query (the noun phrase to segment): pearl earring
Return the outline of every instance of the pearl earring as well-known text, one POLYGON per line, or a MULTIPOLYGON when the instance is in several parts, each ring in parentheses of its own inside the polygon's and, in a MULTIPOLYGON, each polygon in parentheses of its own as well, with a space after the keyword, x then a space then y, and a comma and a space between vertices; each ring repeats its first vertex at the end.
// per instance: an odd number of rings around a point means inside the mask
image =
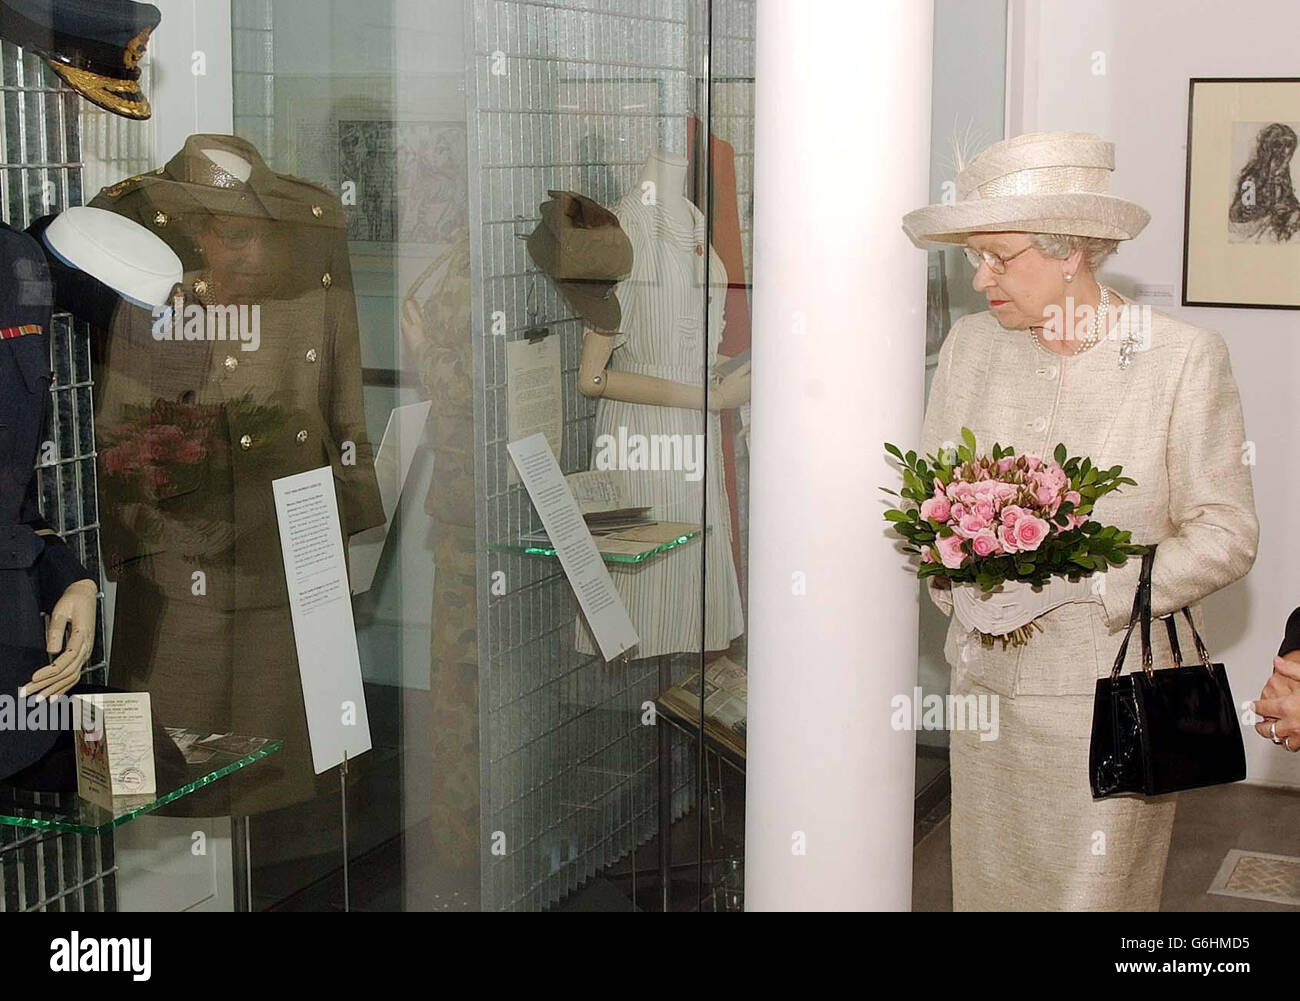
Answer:
POLYGON ((1064 278, 1066 282, 1071 282, 1074 276, 1072 273, 1064 273, 1064 278))

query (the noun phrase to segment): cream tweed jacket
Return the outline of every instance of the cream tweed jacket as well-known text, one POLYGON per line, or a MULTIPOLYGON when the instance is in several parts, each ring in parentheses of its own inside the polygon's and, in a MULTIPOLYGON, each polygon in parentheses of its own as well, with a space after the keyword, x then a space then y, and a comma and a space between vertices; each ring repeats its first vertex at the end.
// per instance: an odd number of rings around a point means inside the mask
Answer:
MULTIPOLYGON (((1143 335, 1127 369, 1119 367, 1120 339, 1105 340, 1076 357, 1060 357, 1035 344, 1029 332, 1004 330, 989 311, 968 315, 957 322, 941 348, 924 420, 921 453, 935 453, 968 426, 976 435, 979 452, 990 451, 995 442, 1046 457, 1063 441, 1069 454, 1088 457, 1102 469, 1117 465, 1137 483, 1103 496, 1094 507, 1093 519, 1131 532, 1133 543, 1160 543, 1153 569, 1153 616, 1164 616, 1188 604, 1213 657, 1214 639, 1205 633, 1200 600, 1245 575, 1255 561, 1258 531, 1245 430, 1239 396, 1221 334, 1130 303, 1123 308, 1116 335, 1129 328, 1143 335)), ((1043 629, 1027 646, 984 649, 953 615, 943 649, 950 667, 1000 695, 1092 695, 1097 678, 1108 674, 1128 623, 1141 561, 1132 557, 1122 568, 1110 568, 1099 585, 1101 600, 1062 605, 1037 619, 1043 629)), ((1151 632, 1156 668, 1173 666, 1164 625, 1151 632)), ((944 613, 952 613, 951 592, 931 579, 927 591, 944 613)), ((1183 663, 1195 662, 1195 648, 1180 615, 1183 663)), ((1132 637, 1125 672, 1140 669, 1140 640, 1132 637)))

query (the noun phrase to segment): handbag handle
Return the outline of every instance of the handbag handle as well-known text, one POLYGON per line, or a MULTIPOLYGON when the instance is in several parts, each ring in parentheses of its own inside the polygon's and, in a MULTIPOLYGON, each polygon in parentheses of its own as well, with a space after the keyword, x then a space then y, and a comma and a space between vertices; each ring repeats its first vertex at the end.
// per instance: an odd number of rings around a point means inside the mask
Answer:
MULTIPOLYGON (((1191 629, 1199 658, 1207 670, 1213 672, 1208 651, 1195 625, 1188 607, 1184 606, 1181 610, 1191 629)), ((1174 612, 1162 617, 1165 621, 1169 637, 1171 650, 1176 667, 1182 667, 1181 651, 1178 643, 1174 612)))
MULTIPOLYGON (((1115 679, 1121 673, 1133 628, 1140 623, 1141 627, 1142 658, 1143 670, 1151 677, 1153 670, 1153 661, 1150 644, 1152 572, 1157 543, 1150 543, 1143 556, 1138 586, 1135 595, 1130 621, 1112 669, 1111 678, 1115 679)), ((1213 672, 1209 653, 1195 625, 1188 606, 1183 606, 1180 610, 1191 628, 1198 655, 1207 671, 1213 672)), ((1174 613, 1160 617, 1165 620, 1175 667, 1182 667, 1181 649, 1178 642, 1174 613)))
POLYGON ((1150 605, 1151 573, 1157 544, 1150 544, 1143 555, 1138 584, 1135 593, 1130 620, 1110 674, 1112 680, 1120 676, 1134 627, 1141 622, 1142 659, 1143 669, 1150 676, 1153 671, 1150 644, 1150 605))

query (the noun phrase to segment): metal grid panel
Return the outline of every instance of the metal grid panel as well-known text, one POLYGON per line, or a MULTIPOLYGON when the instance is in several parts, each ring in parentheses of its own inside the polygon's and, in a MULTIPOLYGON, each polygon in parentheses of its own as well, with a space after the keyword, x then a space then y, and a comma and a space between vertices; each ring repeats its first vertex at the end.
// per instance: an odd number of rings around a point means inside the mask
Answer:
MULTIPOLYGON (((0 50, 0 139, 3 143, 3 160, 0 164, 0 210, 11 227, 23 228, 36 218, 83 202, 83 169, 77 96, 64 88, 39 59, 4 41, 0 50)), ((98 521, 94 461, 93 403, 88 330, 65 315, 56 315, 49 338, 54 383, 44 440, 53 443, 52 455, 44 455, 38 477, 43 513, 92 573, 99 574, 98 521)), ((34 835, 0 827, 0 910, 94 911, 112 909, 115 901, 112 837, 34 835)), ((104 680, 103 606, 100 602, 94 655, 86 671, 87 680, 104 680)))
MULTIPOLYGON (((576 653, 571 640, 577 605, 557 564, 487 551, 490 544, 511 542, 536 523, 525 491, 507 482, 505 343, 523 335, 530 290, 537 315, 562 341, 565 407, 561 466, 566 472, 588 468, 595 406, 575 389, 583 329, 551 283, 537 277, 519 236, 531 232, 548 189, 576 189, 609 206, 633 186, 648 153, 657 146, 685 154, 687 116, 702 113, 703 32, 708 0, 571 0, 555 4, 527 0, 470 0, 468 77, 474 346, 476 361, 476 451, 479 492, 479 606, 484 908, 536 909, 552 903, 656 833, 656 733, 640 723, 641 707, 658 693, 661 667, 676 681, 698 667, 698 655, 640 660, 612 666, 576 653), (502 338, 486 332, 492 311, 505 311, 509 333, 502 338), (504 572, 508 594, 494 597, 485 585, 497 570, 504 572), (506 837, 505 855, 491 854, 491 837, 499 830, 506 837), (580 108, 562 98, 585 86, 591 88, 580 108)), ((673 742, 674 817, 693 801, 694 760, 686 740, 673 742)), ((731 3, 730 42, 743 69, 752 59, 752 2, 731 3)), ((738 169, 751 176, 752 125, 737 134, 738 169)), ((699 596, 682 595, 687 614, 698 608, 699 596)))

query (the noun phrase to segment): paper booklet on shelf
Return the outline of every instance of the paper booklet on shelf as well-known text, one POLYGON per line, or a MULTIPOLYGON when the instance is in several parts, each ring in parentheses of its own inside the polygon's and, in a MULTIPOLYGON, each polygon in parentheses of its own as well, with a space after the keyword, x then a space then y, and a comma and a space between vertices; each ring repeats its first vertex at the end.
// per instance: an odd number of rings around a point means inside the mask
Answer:
POLYGON ((700 722, 701 694, 703 695, 704 730, 707 735, 743 758, 746 753, 747 704, 747 676, 745 670, 723 655, 712 662, 705 668, 702 694, 699 671, 692 674, 681 683, 665 690, 659 697, 659 702, 686 724, 696 725, 700 722))
POLYGON ((76 708, 74 738, 78 794, 84 799, 111 810, 114 796, 152 794, 156 792, 156 778, 150 697, 148 693, 105 693, 74 696, 76 708))

